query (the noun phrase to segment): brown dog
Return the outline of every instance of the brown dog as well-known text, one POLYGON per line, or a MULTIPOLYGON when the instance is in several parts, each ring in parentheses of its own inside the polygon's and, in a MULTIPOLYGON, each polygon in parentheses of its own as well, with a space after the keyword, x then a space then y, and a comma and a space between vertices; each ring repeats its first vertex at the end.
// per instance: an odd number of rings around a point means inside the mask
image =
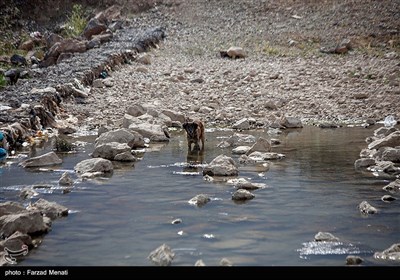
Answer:
POLYGON ((191 148, 193 142, 195 144, 193 149, 200 149, 199 141, 200 142, 201 140, 202 145, 201 150, 204 150, 205 134, 205 130, 203 122, 199 120, 190 121, 186 120, 183 126, 187 134, 188 149, 189 151, 193 150, 191 148))

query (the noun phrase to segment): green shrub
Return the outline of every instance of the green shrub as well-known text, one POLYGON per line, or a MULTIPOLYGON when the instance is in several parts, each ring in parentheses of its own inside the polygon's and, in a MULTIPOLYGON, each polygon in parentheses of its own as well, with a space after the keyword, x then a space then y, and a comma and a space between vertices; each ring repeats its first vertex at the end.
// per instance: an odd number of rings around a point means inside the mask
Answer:
POLYGON ((0 89, 6 86, 7 82, 3 74, 0 74, 0 89))
POLYGON ((68 152, 73 150, 73 145, 65 139, 61 137, 57 137, 55 140, 54 149, 58 152, 68 152))
POLYGON ((84 11, 81 5, 77 4, 76 3, 73 7, 71 15, 69 16, 65 25, 65 35, 68 37, 75 37, 80 35, 83 31, 86 26, 87 22, 87 21, 84 15, 84 11))

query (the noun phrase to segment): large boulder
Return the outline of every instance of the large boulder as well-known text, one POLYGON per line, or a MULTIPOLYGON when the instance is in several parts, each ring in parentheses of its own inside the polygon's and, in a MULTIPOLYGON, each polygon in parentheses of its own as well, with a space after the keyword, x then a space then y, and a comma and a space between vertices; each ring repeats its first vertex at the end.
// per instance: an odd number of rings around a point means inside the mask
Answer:
POLYGON ((157 124, 143 123, 134 123, 129 126, 129 131, 134 131, 140 134, 154 142, 168 142, 169 140, 167 136, 165 134, 162 126, 157 124))
POLYGON ((381 160, 386 161, 390 161, 396 163, 400 163, 400 148, 394 148, 388 147, 382 152, 381 159, 381 160))
POLYGON ((17 231, 28 234, 37 234, 46 233, 49 229, 44 220, 42 215, 41 215, 40 211, 25 211, 15 214, 4 215, 0 217, 0 232, 3 237, 8 237, 17 231))
POLYGON ((95 35, 99 34, 107 29, 107 27, 105 24, 101 23, 99 19, 95 17, 91 19, 90 19, 85 28, 83 32, 83 36, 87 39, 89 40, 94 35, 95 35))
POLYGON ((185 115, 182 113, 171 110, 166 109, 161 112, 161 113, 167 116, 171 119, 172 122, 177 121, 181 123, 184 123, 185 121, 185 115))
POLYGON ((228 143, 233 147, 239 146, 243 144, 253 143, 256 142, 256 138, 252 135, 236 133, 233 134, 233 135, 229 137, 226 141, 228 143))
POLYGON ((112 142, 108 143, 102 144, 96 146, 91 156, 94 158, 102 158, 110 160, 114 160, 115 156, 122 153, 129 152, 130 152, 131 148, 125 143, 112 142))
POLYGON ((25 168, 30 167, 38 167, 55 165, 63 163, 62 162, 62 161, 54 152, 50 152, 43 155, 27 159, 19 164, 25 168))
POLYGON ((131 116, 136 117, 143 115, 146 113, 147 109, 142 106, 143 105, 136 104, 127 109, 127 114, 131 116))
POLYGON ((140 133, 134 131, 130 131, 126 129, 122 128, 123 129, 119 129, 102 133, 95 141, 96 146, 102 145, 105 144, 112 142, 122 143, 126 143, 129 147, 133 149, 137 148, 141 148, 145 147, 145 145, 143 137, 140 133))
POLYGON ((42 215, 48 217, 52 220, 54 220, 59 217, 66 216, 68 215, 68 208, 65 207, 55 202, 50 202, 42 198, 40 198, 40 199, 28 207, 31 209, 39 210, 42 215))
POLYGON ((375 159, 371 158, 359 158, 361 159, 357 159, 354 164, 355 169, 360 169, 375 165, 375 159))
POLYGON ((32 239, 28 234, 17 231, 4 240, 0 242, 0 250, 3 251, 5 247, 6 248, 10 250, 16 251, 21 249, 23 245, 25 245, 30 247, 33 245, 32 240, 32 239))
POLYGON ((293 117, 289 117, 283 116, 280 120, 280 125, 287 128, 302 128, 303 126, 301 120, 297 118, 293 117))
POLYGON ((236 162, 230 157, 223 155, 219 155, 208 164, 203 170, 203 175, 216 176, 237 176, 239 172, 236 162))
POLYGON ((113 166, 111 161, 106 159, 100 158, 94 158, 92 159, 87 159, 82 161, 75 165, 74 170, 79 173, 89 173, 87 172, 93 173, 98 172, 105 173, 112 172, 113 170, 113 166))
POLYGON ((395 131, 381 139, 376 140, 371 143, 368 145, 368 149, 372 150, 373 149, 378 149, 382 147, 393 147, 400 146, 400 131, 395 131))
POLYGON ((24 211, 25 211, 25 209, 22 204, 16 202, 6 201, 8 202, 0 203, 0 217, 6 215, 18 213, 24 211))
POLYGON ((246 155, 250 155, 252 153, 256 151, 261 152, 270 152, 271 150, 271 145, 270 141, 262 137, 260 137, 256 140, 258 141, 251 147, 249 151, 247 151, 246 155))

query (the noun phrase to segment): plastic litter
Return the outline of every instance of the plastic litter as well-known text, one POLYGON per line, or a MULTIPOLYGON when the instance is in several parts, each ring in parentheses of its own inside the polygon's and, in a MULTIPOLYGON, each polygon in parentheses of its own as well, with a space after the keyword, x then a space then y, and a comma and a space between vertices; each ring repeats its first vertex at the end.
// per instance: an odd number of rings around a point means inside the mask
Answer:
POLYGON ((389 127, 393 126, 397 124, 397 122, 394 118, 394 116, 390 115, 386 117, 384 121, 384 125, 385 127, 389 127))

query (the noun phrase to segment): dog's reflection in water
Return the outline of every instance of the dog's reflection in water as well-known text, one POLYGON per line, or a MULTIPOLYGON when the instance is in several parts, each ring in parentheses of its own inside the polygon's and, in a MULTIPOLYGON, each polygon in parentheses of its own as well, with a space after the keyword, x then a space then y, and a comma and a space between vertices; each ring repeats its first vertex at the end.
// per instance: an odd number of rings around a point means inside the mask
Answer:
POLYGON ((202 172, 202 165, 204 162, 204 150, 202 149, 194 149, 192 150, 188 150, 187 154, 187 158, 186 160, 187 164, 184 168, 183 171, 189 173, 197 173, 202 172))

